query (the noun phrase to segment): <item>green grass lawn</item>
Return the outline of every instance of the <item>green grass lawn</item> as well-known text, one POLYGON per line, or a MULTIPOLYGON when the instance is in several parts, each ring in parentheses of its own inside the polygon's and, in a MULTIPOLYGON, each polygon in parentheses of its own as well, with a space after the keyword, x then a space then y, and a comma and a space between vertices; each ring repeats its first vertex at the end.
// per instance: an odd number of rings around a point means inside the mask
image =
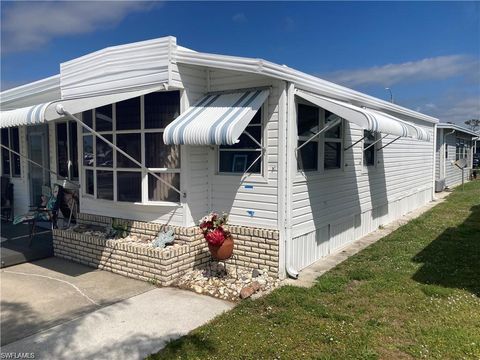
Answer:
POLYGON ((338 266, 318 279, 316 285, 308 289, 286 286, 259 300, 243 302, 233 310, 220 316, 182 338, 172 342, 163 350, 149 359, 187 358, 192 359, 296 359, 304 358, 327 359, 405 359, 416 358, 439 359, 480 359, 480 180, 453 191, 447 200, 338 266))

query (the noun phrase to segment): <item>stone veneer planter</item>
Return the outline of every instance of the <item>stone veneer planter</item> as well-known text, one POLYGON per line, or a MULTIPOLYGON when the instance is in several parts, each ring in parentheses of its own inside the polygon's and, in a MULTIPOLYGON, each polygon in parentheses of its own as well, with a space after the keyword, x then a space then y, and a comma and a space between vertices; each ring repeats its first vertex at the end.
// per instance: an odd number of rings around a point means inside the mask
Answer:
MULTIPOLYGON (((68 230, 54 229, 53 234, 54 255, 63 258, 144 281, 151 281, 163 286, 169 285, 189 270, 204 266, 210 261, 208 247, 199 229, 194 227, 187 228, 168 226, 162 224, 116 219, 116 221, 128 225, 130 232, 135 235, 145 235, 153 237, 161 230, 174 229, 176 246, 163 249, 155 249, 129 242, 127 243, 115 240, 109 240, 68 230)), ((235 242, 234 258, 227 261, 227 266, 236 266, 249 269, 266 269, 271 276, 278 276, 278 231, 238 226, 229 226, 235 242)), ((78 217, 78 223, 100 225, 112 224, 113 219, 108 217, 81 213, 78 217)))

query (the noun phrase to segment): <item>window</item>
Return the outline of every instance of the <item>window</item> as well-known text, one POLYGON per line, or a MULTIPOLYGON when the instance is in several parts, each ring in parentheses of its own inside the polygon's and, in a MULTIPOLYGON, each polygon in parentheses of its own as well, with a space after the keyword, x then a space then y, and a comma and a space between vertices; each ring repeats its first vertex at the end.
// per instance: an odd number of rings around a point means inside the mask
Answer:
MULTIPOLYGON (((297 112, 298 148, 302 145, 315 134, 319 131, 319 108, 312 106, 302 104, 298 104, 297 112)), ((318 159, 319 137, 315 137, 298 151, 297 158, 297 169, 304 171, 314 171, 318 170, 318 159)))
MULTIPOLYGON (((19 156, 6 149, 2 148, 1 152, 2 156, 2 174, 8 176, 17 177, 21 177, 21 164, 19 156)), ((19 131, 18 126, 14 128, 7 128, 1 129, 1 143, 5 146, 19 153, 20 153, 19 138, 19 131)))
POLYGON ((65 122, 61 123, 57 123, 56 126, 57 159, 57 172, 60 177, 69 179, 70 180, 78 180, 78 161, 77 126, 75 122, 65 122))
POLYGON ((376 136, 374 132, 370 131, 364 130, 364 166, 375 166, 376 160, 376 146, 372 145, 376 140, 376 136))
POLYGON ((316 134, 327 125, 342 118, 335 114, 317 107, 298 103, 297 112, 298 147, 302 146, 297 154, 297 169, 301 171, 316 171, 320 168, 325 170, 342 168, 343 146, 343 121, 334 126, 321 134, 311 139, 312 136, 316 134), (319 159, 319 150, 324 157, 319 159))
POLYGON ((219 173, 243 173, 247 170, 252 173, 261 173, 262 165, 261 157, 262 153, 262 148, 258 145, 262 143, 262 109, 259 110, 246 128, 244 133, 239 137, 239 142, 233 145, 221 145, 219 148, 219 173), (246 134, 248 132, 251 136, 251 137, 246 134))
MULTIPOLYGON (((91 121, 91 126, 100 134, 171 185, 178 189, 180 188, 180 147, 163 144, 163 132, 165 127, 180 114, 180 94, 177 90, 171 92, 158 92, 149 94, 92 110, 83 113, 82 120, 91 121)), ((148 173, 135 163, 113 148, 101 139, 86 132, 83 136, 83 159, 85 182, 85 193, 100 199, 124 202, 152 202, 159 201, 180 202, 180 196, 177 192, 148 173)))
MULTIPOLYGON (((325 132, 324 139, 324 169, 334 169, 342 167, 343 141, 343 122, 340 122, 339 124, 330 129, 325 132)), ((325 117, 324 126, 326 126, 331 122, 338 120, 340 117, 328 111, 325 111, 325 117)))
POLYGON ((460 138, 456 138, 456 160, 458 160, 462 159, 466 157, 466 153, 465 140, 460 138))

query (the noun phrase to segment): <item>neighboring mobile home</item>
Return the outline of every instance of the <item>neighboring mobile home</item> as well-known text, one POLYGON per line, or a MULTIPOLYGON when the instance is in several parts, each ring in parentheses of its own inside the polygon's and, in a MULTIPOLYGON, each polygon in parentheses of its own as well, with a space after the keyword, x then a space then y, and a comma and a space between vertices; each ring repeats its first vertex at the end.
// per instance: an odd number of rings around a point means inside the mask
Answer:
POLYGON ((61 64, 59 75, 5 91, 1 95, 2 142, 54 170, 59 176, 51 176, 2 149, 2 170, 15 184, 16 214, 24 212, 39 193, 39 186, 61 181, 65 177, 80 183, 80 209, 85 218, 99 221, 101 216, 165 224, 175 228, 187 242, 200 218, 211 210, 228 211, 236 243, 237 264, 253 268, 266 268, 282 277, 287 273, 295 277, 297 271, 432 200, 434 190, 435 136, 437 119, 314 77, 288 67, 257 59, 201 53, 177 45, 173 36, 153 40, 106 48, 61 64), (71 119, 59 116, 63 107, 94 129, 94 134, 71 119), (100 139, 99 134, 140 162, 140 167, 100 139))
POLYGON ((470 179, 470 171, 473 166, 473 156, 475 149, 475 140, 478 136, 478 134, 470 130, 454 124, 448 123, 438 123, 437 128, 436 157, 436 170, 435 174, 437 183, 437 191, 441 190, 445 187, 453 187, 462 183, 462 169, 454 163, 464 160, 465 164, 463 175, 466 182, 470 179))

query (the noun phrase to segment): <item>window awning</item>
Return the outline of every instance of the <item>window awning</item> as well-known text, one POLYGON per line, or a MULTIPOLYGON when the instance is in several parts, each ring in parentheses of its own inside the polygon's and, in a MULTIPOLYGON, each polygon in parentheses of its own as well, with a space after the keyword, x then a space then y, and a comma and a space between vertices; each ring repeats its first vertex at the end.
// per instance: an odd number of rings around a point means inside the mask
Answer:
POLYGON ((348 121, 356 124, 365 130, 387 134, 402 137, 408 137, 425 141, 430 141, 429 134, 423 129, 406 121, 399 119, 393 116, 376 110, 363 108, 341 101, 318 95, 308 93, 301 90, 297 90, 296 95, 343 118, 348 121))
POLYGON ((57 105, 62 105, 65 110, 72 114, 80 113, 84 111, 100 107, 106 105, 137 97, 150 93, 164 88, 157 86, 128 92, 124 92, 105 95, 64 100, 58 100, 17 109, 4 111, 0 111, 0 128, 28 125, 36 125, 61 118, 56 109, 57 105))
POLYGON ((188 144, 191 145, 234 145, 247 126, 269 95, 269 89, 253 89, 249 90, 221 93, 213 93, 206 96, 178 117, 170 124, 166 127, 163 135, 164 143, 170 145, 188 144))

